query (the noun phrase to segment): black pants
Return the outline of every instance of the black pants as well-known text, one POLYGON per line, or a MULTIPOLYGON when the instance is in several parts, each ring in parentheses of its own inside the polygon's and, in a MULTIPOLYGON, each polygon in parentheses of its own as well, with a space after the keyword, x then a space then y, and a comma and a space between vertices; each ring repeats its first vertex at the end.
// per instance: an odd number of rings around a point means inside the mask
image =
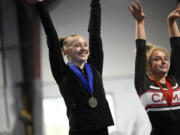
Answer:
POLYGON ((106 128, 108 127, 96 130, 86 130, 74 132, 69 132, 69 135, 109 135, 108 132, 108 128, 106 128))

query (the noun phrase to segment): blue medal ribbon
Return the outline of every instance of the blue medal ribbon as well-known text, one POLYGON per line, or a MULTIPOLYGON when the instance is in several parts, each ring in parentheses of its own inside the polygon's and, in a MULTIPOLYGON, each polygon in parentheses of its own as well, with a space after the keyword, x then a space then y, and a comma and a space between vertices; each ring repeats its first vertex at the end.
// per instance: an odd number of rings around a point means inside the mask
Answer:
POLYGON ((92 96, 93 92, 93 74, 90 66, 86 61, 85 64, 85 68, 88 75, 88 81, 85 77, 73 63, 69 62, 68 63, 71 69, 78 77, 86 89, 87 91, 88 89, 88 91, 92 96))

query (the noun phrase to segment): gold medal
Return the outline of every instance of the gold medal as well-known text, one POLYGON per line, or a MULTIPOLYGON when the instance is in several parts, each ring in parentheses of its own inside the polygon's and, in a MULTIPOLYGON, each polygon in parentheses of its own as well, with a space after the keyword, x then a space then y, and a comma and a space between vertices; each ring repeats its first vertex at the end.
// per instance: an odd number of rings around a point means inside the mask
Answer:
POLYGON ((88 103, 90 107, 95 108, 98 104, 98 102, 96 98, 92 96, 93 97, 89 98, 88 103))

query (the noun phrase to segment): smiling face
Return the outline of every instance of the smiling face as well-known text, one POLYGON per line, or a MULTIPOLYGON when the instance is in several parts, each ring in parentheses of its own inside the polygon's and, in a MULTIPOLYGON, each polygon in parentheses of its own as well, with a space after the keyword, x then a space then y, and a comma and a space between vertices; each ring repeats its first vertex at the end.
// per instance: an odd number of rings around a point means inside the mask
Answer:
POLYGON ((80 35, 75 35, 77 36, 71 36, 66 39, 67 41, 67 43, 65 47, 64 46, 64 51, 67 56, 68 56, 69 60, 73 63, 73 62, 76 63, 81 63, 85 62, 88 58, 89 54, 89 47, 85 39, 85 38, 80 35))
POLYGON ((167 73, 169 69, 169 65, 167 53, 165 51, 158 49, 156 50, 154 50, 151 55, 150 58, 150 62, 149 60, 150 64, 150 71, 153 75, 154 74, 158 75, 165 74, 167 73))

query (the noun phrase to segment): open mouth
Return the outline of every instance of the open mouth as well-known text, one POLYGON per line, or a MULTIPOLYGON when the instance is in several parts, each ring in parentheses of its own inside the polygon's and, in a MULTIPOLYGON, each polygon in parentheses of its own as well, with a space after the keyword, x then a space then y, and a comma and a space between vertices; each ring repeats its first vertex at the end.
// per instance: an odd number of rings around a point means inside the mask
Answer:
POLYGON ((86 53, 82 53, 78 55, 82 56, 86 56, 88 54, 86 53))

